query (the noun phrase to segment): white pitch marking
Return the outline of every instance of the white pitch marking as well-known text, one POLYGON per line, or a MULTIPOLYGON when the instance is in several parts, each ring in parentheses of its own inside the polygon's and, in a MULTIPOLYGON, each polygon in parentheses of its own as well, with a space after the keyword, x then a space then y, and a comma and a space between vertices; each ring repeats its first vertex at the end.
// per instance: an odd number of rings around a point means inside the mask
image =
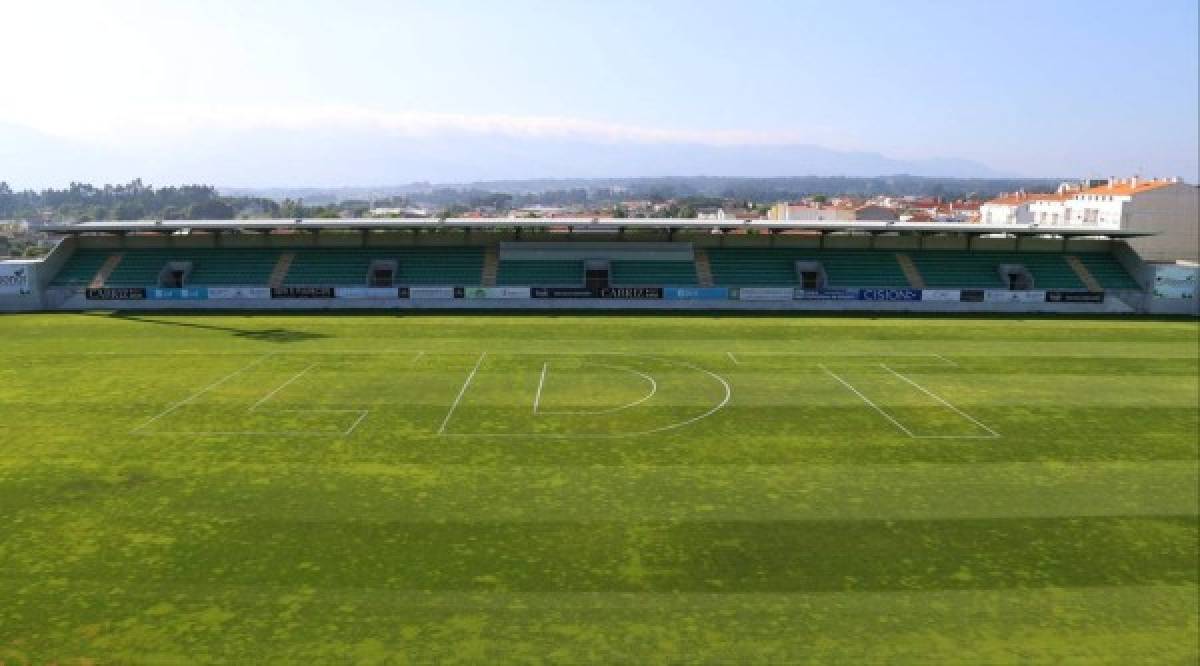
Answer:
POLYGON ((350 426, 343 434, 343 436, 349 436, 368 415, 370 410, 361 410, 361 413, 358 419, 355 420, 350 426))
POLYGON ((539 408, 540 400, 548 368, 548 362, 544 362, 541 371, 540 376, 533 403, 533 413, 537 415, 539 408))
POLYGON ((487 353, 486 351, 481 353, 476 363, 464 382, 457 396, 437 432, 439 435, 443 434, 453 414, 482 363, 487 353))
MULTIPOLYGON (((593 439, 627 437, 658 433, 683 427, 708 417, 725 407, 732 398, 732 390, 730 384, 721 376, 704 368, 682 361, 675 361, 666 358, 618 352, 596 352, 596 354, 649 358, 690 368, 706 374, 717 380, 723 386, 725 394, 720 402, 703 413, 691 418, 664 426, 643 431, 600 434, 544 433, 438 433, 445 436, 460 437, 487 437, 502 438, 506 437, 575 438, 588 438, 593 439)), ((585 352, 561 352, 562 355, 591 355, 585 352)))
POLYGON ((425 355, 425 351, 418 351, 416 355, 410 363, 410 367, 415 366, 420 359, 425 355))
POLYGON ((311 364, 254 403, 247 411, 254 411, 273 397, 285 388, 299 379, 304 375, 314 368, 316 364, 311 364))
POLYGON ((1000 437, 1000 434, 977 419, 953 405, 940 396, 927 389, 908 377, 898 372, 884 364, 879 364, 882 368, 926 394, 961 416, 988 432, 991 438, 1000 437))
POLYGON ((827 374, 852 392, 864 402, 878 412, 899 429, 910 437, 917 437, 914 433, 902 424, 896 419, 877 405, 855 387, 838 375, 834 373, 821 363, 817 365, 827 374))
MULTIPOLYGON (((561 411, 541 411, 540 414, 563 415, 598 415, 622 411, 636 406, 652 398, 657 392, 658 384, 652 376, 630 368, 605 364, 585 363, 582 365, 588 365, 625 371, 639 376, 649 382, 651 387, 650 392, 638 399, 624 405, 597 410, 561 411)), ((544 363, 542 376, 534 404, 534 412, 538 413, 538 405, 548 363, 544 363)))
POLYGON ((145 436, 160 436, 164 435, 185 436, 272 436, 295 437, 331 437, 344 436, 349 433, 339 433, 335 431, 156 431, 152 433, 134 431, 134 434, 145 436))
POLYGON ((900 359, 909 358, 937 358, 941 363, 951 366, 958 367, 957 363, 940 354, 934 353, 834 353, 812 352, 764 351, 754 351, 746 352, 738 352, 742 355, 785 356, 814 357, 830 359, 843 358, 896 358, 900 359))
POLYGON ((727 350, 727 354, 730 360, 736 365, 740 365, 740 361, 736 358, 733 352, 727 350))
POLYGON ((253 367, 258 365, 272 357, 275 353, 269 353, 253 361, 224 377, 202 388, 185 398, 170 405, 162 412, 152 417, 144 423, 134 428, 134 432, 141 430, 178 409, 190 403, 205 393, 219 386, 253 367))
POLYGON ((945 363, 954 367, 959 367, 958 363, 940 354, 933 354, 933 356, 938 358, 945 362, 945 363))

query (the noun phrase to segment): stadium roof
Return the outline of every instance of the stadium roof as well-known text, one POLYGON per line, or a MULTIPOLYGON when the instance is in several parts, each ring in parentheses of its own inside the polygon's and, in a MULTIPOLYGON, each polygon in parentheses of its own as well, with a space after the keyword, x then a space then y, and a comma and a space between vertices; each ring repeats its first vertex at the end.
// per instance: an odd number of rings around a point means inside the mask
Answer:
POLYGON ((513 229, 564 229, 575 232, 596 231, 666 230, 671 231, 806 231, 822 233, 885 233, 991 235, 1125 237, 1150 236, 1156 232, 1073 227, 1024 225, 991 225, 964 223, 861 221, 810 221, 671 218, 445 218, 354 218, 310 219, 179 220, 102 221, 44 226, 43 231, 69 235, 82 234, 175 233, 208 232, 343 231, 513 229))

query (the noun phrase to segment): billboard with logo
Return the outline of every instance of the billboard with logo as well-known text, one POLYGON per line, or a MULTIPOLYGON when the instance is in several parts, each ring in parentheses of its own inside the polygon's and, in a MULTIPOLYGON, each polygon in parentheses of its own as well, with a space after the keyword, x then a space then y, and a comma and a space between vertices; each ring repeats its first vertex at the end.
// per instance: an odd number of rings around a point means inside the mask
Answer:
POLYGON ((1173 265, 1160 265, 1155 267, 1153 293, 1154 299, 1196 299, 1197 285, 1200 280, 1200 266, 1184 264, 1175 264, 1173 265))
POLYGON ((33 293, 32 267, 27 262, 0 262, 0 295, 28 295, 33 293))
POLYGON ((859 289, 859 300, 870 301, 918 301, 922 300, 922 293, 920 289, 904 288, 868 288, 870 289, 859 289))
POLYGON ((529 299, 531 296, 531 291, 529 287, 469 287, 465 289, 465 297, 468 299, 529 299))

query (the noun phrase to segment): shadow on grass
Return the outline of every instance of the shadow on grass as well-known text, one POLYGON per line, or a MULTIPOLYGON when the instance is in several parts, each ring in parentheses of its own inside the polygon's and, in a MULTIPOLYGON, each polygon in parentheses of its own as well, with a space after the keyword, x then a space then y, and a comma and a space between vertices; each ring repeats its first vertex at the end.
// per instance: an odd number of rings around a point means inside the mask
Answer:
POLYGON ((108 315, 125 321, 215 331, 228 333, 235 337, 250 340, 279 343, 301 342, 332 337, 326 334, 280 328, 262 329, 246 329, 207 323, 201 323, 169 319, 161 319, 132 314, 127 312, 115 312, 108 315))

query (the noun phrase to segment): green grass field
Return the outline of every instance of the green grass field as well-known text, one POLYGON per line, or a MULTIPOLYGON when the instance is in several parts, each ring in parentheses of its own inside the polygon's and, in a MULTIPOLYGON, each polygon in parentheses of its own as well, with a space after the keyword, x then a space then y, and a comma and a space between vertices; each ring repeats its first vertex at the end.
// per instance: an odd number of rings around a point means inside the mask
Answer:
POLYGON ((592 316, 210 316, 66 314, 0 318, 0 663, 510 662, 1022 662, 1195 663, 1198 638, 1198 326, 1195 320, 592 316))

